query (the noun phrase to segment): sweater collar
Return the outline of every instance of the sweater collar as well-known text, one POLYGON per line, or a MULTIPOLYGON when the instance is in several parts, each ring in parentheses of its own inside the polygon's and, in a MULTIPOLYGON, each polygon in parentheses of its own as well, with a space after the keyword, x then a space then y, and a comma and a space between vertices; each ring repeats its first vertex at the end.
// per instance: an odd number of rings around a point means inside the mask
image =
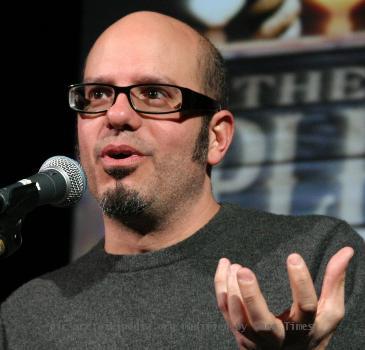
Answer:
POLYGON ((223 204, 215 216, 204 226, 188 238, 169 247, 160 250, 144 253, 132 255, 116 255, 105 252, 104 247, 104 238, 93 248, 89 254, 94 263, 103 264, 107 270, 118 272, 129 272, 150 269, 171 264, 183 260, 200 252, 209 244, 214 242, 218 236, 224 229, 224 225, 226 218, 229 205, 223 204))

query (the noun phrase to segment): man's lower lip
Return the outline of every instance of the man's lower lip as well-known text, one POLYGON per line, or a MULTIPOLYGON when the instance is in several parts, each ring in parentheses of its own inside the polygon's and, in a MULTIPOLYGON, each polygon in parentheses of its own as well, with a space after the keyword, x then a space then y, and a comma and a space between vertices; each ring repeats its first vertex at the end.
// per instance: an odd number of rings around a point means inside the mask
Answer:
POLYGON ((101 160, 103 166, 108 167, 119 167, 135 165, 140 162, 144 159, 144 156, 137 155, 133 155, 126 158, 118 159, 107 156, 102 157, 101 160))

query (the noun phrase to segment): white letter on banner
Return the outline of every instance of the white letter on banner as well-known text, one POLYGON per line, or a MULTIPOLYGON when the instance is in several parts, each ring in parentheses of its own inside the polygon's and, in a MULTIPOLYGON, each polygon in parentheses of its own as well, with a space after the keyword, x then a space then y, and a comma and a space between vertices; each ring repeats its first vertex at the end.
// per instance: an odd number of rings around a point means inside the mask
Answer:
POLYGON ((349 99, 354 100, 358 100, 365 99, 365 67, 353 67, 337 68, 332 70, 332 80, 329 86, 329 92, 328 99, 331 101, 340 101, 349 99))
MULTIPOLYGON (((264 84, 271 87, 275 87, 275 80, 273 76, 267 75, 257 75, 253 76, 247 76, 241 77, 234 79, 232 84, 234 91, 239 91, 240 96, 239 100, 243 102, 232 107, 236 108, 256 108, 261 105, 262 91, 262 85, 264 84)), ((269 94, 270 96, 273 94, 269 94)))
POLYGON ((305 80, 298 83, 298 73, 287 73, 282 75, 278 88, 279 88, 278 105, 292 105, 298 102, 307 103, 311 103, 320 101, 321 96, 320 92, 321 84, 321 73, 317 71, 309 71, 304 73, 305 80))

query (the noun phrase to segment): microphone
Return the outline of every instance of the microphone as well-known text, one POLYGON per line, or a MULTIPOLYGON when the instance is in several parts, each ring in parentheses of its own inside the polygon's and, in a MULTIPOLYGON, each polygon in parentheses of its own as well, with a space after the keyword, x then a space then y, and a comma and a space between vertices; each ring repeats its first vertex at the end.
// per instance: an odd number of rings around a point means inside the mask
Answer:
POLYGON ((20 231, 23 218, 29 212, 38 206, 49 204, 61 207, 64 207, 72 205, 79 201, 86 190, 87 182, 85 175, 79 163, 74 160, 64 156, 54 156, 45 161, 37 174, 21 180, 0 190, 0 260, 12 254, 20 247, 22 240, 20 231))
MULTIPOLYGON (((19 207, 19 203, 12 203, 12 197, 21 191, 23 187, 33 184, 34 189, 37 193, 35 200, 28 204, 27 212, 38 206, 46 204, 50 204, 62 207, 70 206, 78 202, 81 198, 87 187, 87 183, 85 175, 79 163, 72 159, 64 156, 54 156, 45 161, 37 174, 21 180, 16 183, 0 189, 0 214, 11 210, 12 205, 19 207)), ((24 197, 19 199, 25 200, 24 197)))

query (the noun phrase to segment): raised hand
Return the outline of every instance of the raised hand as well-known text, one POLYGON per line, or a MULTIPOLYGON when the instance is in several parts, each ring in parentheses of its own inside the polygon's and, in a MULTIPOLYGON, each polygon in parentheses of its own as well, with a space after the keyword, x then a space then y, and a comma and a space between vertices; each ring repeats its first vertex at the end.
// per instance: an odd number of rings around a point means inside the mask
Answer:
POLYGON ((348 264, 354 253, 353 249, 348 246, 338 251, 330 260, 327 266, 323 282, 321 294, 318 301, 312 280, 306 264, 299 254, 290 254, 287 260, 287 266, 293 301, 291 308, 277 317, 270 311, 260 289, 256 276, 250 269, 237 264, 232 264, 227 258, 222 258, 219 262, 215 277, 215 288, 218 306, 236 339, 239 349, 311 349, 316 350, 325 349, 333 333, 344 316, 345 309, 344 294, 345 274, 348 264))

